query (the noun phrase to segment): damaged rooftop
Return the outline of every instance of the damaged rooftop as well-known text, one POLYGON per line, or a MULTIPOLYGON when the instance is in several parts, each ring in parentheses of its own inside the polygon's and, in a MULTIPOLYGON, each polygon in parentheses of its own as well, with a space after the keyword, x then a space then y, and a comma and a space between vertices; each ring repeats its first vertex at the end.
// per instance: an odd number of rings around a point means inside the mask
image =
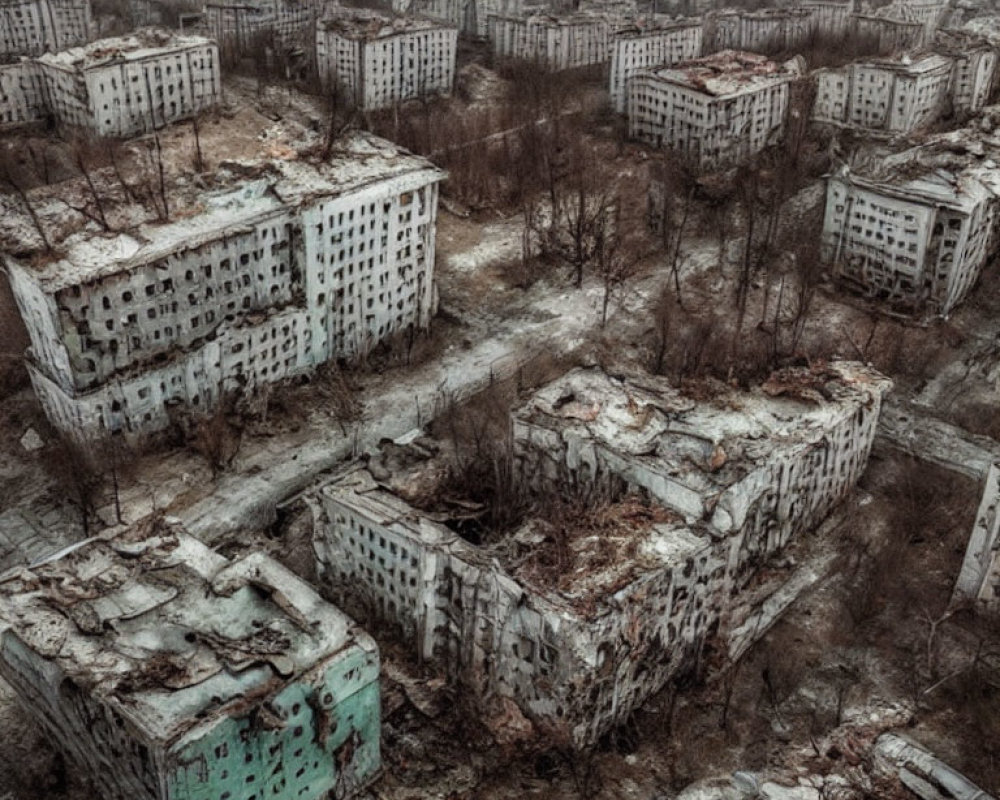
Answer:
POLYGON ((318 24, 321 29, 337 33, 348 38, 363 40, 373 40, 399 34, 448 27, 435 21, 418 17, 402 16, 395 16, 368 9, 338 7, 335 11, 335 15, 324 18, 318 24))
POLYGON ((99 40, 86 45, 52 53, 47 53, 39 57, 38 61, 54 67, 91 69, 124 61, 136 61, 162 54, 163 49, 184 49, 208 45, 212 40, 199 36, 181 35, 162 28, 149 28, 138 30, 124 36, 99 40))
POLYGON ((785 81, 802 71, 800 64, 793 62, 779 65, 764 55, 742 51, 726 50, 701 58, 693 59, 673 67, 654 68, 648 73, 657 79, 691 88, 708 95, 722 97, 746 91, 752 91, 785 81))
POLYGON ((276 562, 257 554, 231 562, 172 525, 163 524, 147 538, 145 526, 118 537, 85 541, 66 554, 29 568, 13 570, 0 578, 0 641, 13 634, 29 648, 56 663, 64 675, 116 709, 152 741, 167 742, 202 723, 207 715, 238 713, 238 706, 273 689, 275 678, 290 679, 350 645, 374 652, 375 644, 340 611, 324 602, 310 586, 276 562))
POLYGON ((744 392, 720 383, 710 382, 712 397, 695 399, 672 387, 666 379, 650 376, 613 377, 597 369, 576 369, 540 390, 529 403, 514 413, 515 424, 554 431, 584 458, 588 442, 638 465, 666 476, 684 488, 688 513, 695 519, 702 516, 722 493, 762 465, 787 458, 824 440, 830 428, 851 408, 874 405, 892 382, 867 366, 852 362, 838 362, 809 368, 788 368, 774 373, 760 386, 744 392))
POLYGON ((327 164, 299 158, 293 153, 289 157, 224 162, 206 178, 210 183, 204 187, 185 183, 171 192, 172 221, 161 221, 147 208, 135 208, 135 220, 118 231, 102 232, 93 221, 82 230, 63 224, 68 210, 61 202, 36 203, 36 211, 48 231, 58 257, 50 258, 21 204, 11 204, 0 223, 0 239, 7 251, 32 261, 39 281, 50 290, 94 280, 217 238, 287 208, 301 205, 321 197, 335 197, 361 188, 371 183, 421 172, 440 179, 445 174, 427 160, 373 135, 359 132, 340 138, 327 164))

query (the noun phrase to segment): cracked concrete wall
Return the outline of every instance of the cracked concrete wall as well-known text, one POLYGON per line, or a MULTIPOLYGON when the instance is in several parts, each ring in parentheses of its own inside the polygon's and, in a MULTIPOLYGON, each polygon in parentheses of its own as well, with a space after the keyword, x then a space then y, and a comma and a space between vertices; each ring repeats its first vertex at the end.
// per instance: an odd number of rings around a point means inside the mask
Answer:
POLYGON ((86 43, 94 32, 90 0, 3 0, 0 4, 0 61, 17 56, 36 56, 45 52, 58 51, 86 43))
POLYGON ((829 176, 821 246, 822 258, 832 265, 837 278, 874 296, 912 306, 914 310, 946 315, 965 297, 978 278, 982 268, 996 248, 998 239, 997 222, 1000 204, 995 196, 981 192, 955 192, 955 201, 960 207, 950 207, 903 186, 888 185, 882 190, 877 183, 861 183, 847 174, 829 176))
POLYGON ((627 86, 629 79, 641 70, 661 65, 672 65, 698 57, 702 52, 702 26, 699 21, 688 25, 636 33, 630 32, 618 32, 613 35, 611 47, 611 63, 609 81, 609 91, 613 106, 619 114, 625 113, 627 100, 627 86))
POLYGON ((422 97, 451 93, 454 81, 458 30, 450 27, 426 27, 379 36, 369 37, 362 33, 347 35, 333 28, 324 28, 321 24, 316 30, 316 48, 317 70, 325 86, 338 85, 350 102, 365 110, 375 110, 422 97))
POLYGON ((489 36, 494 55, 501 58, 523 59, 538 62, 552 70, 563 70, 604 63, 610 59, 610 25, 607 19, 598 16, 560 19, 542 16, 522 18, 496 15, 490 15, 488 21, 489 36))
POLYGON ((719 620, 725 566, 709 539, 682 528, 673 531, 677 555, 645 569, 612 595, 595 599, 597 610, 589 612, 569 602, 559 601, 511 578, 500 565, 444 527, 431 522, 386 492, 356 494, 349 481, 322 489, 312 501, 318 573, 324 592, 342 602, 360 603, 379 618, 393 623, 415 644, 418 654, 467 686, 481 703, 496 695, 512 699, 541 732, 562 743, 580 747, 593 744, 675 676, 693 664, 706 636, 719 620))

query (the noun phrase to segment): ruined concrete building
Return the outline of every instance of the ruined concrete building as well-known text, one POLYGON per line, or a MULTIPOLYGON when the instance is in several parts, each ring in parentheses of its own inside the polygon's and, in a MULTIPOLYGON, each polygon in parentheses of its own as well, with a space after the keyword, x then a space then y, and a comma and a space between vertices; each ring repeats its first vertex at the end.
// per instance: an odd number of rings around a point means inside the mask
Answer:
POLYGON ((34 60, 25 59, 14 63, 0 66, 0 126, 31 124, 43 120, 47 114, 47 106, 44 86, 38 65, 34 60))
POLYGON ((818 122, 891 133, 906 133, 920 129, 936 120, 948 107, 954 66, 949 57, 932 54, 912 59, 908 57, 880 59, 853 63, 838 69, 825 69, 816 71, 817 90, 811 118, 818 122))
POLYGON ((228 58, 255 52, 260 57, 263 47, 273 47, 285 52, 299 49, 306 53, 311 53, 313 46, 313 32, 318 12, 318 3, 314 0, 256 0, 252 2, 240 2, 232 0, 214 0, 204 5, 204 19, 211 36, 216 40, 224 57, 228 58))
POLYGON ((412 99, 451 92, 454 80, 458 30, 417 18, 393 17, 370 11, 340 9, 335 17, 324 20, 317 25, 316 42, 317 69, 325 86, 337 88, 347 102, 366 110, 389 107, 412 99))
POLYGON ((853 3, 849 0, 842 2, 835 0, 805 0, 800 6, 807 9, 812 13, 814 33, 834 38, 842 36, 848 32, 850 28, 853 3))
POLYGON ((945 19, 949 11, 949 0, 891 0, 891 2, 875 11, 874 15, 884 19, 909 23, 916 23, 922 26, 921 42, 928 43, 933 37, 934 33, 945 19))
POLYGON ((815 30, 816 22, 811 8, 797 6, 796 8, 764 9, 755 11, 727 10, 708 14, 705 18, 705 53, 727 50, 736 50, 756 52, 765 51, 777 52, 798 50, 806 43, 815 30))
POLYGON ((312 499, 321 583, 334 596, 359 601, 399 627, 423 656, 463 682, 480 701, 512 700, 543 734, 560 743, 591 744, 682 671, 691 668, 707 636, 717 631, 724 639, 743 622, 730 612, 770 556, 819 522, 848 493, 865 467, 888 380, 862 365, 841 363, 814 371, 794 369, 773 375, 763 389, 741 392, 720 386, 720 402, 700 403, 685 397, 657 377, 612 378, 597 369, 577 369, 540 390, 513 418, 515 473, 552 502, 552 492, 599 497, 600 519, 620 521, 612 530, 583 528, 564 531, 565 557, 552 575, 539 568, 554 540, 550 521, 531 516, 499 543, 474 545, 375 482, 366 470, 321 486, 312 499))
POLYGON ((102 798, 129 800, 175 800, 350 797, 375 778, 380 767, 379 655, 372 639, 298 577, 268 557, 254 554, 230 562, 175 527, 162 523, 152 532, 89 540, 43 564, 11 572, 0 580, 0 672, 69 763, 88 777, 102 798))
POLYGON ((1000 464, 993 463, 989 466, 980 505, 977 511, 972 532, 956 586, 954 596, 957 601, 968 602, 994 610, 1000 610, 1000 464))
POLYGON ((108 235, 90 229, 71 234, 49 254, 34 240, 4 259, 15 298, 30 335, 29 368, 37 395, 55 426, 80 438, 108 431, 147 432, 168 426, 171 406, 210 409, 226 391, 253 392, 258 386, 307 372, 331 358, 360 354, 395 334, 426 327, 435 308, 434 255, 437 184, 445 175, 431 164, 369 134, 356 134, 340 142, 332 162, 320 165, 291 160, 256 165, 240 164, 216 174, 217 188, 201 193, 195 213, 170 222, 146 222, 127 232, 108 235))
POLYGON ((888 53, 903 52, 917 48, 924 42, 926 34, 925 26, 920 22, 889 18, 875 14, 854 14, 851 18, 851 29, 853 37, 873 43, 879 53, 888 53))
POLYGON ((523 0, 393 0, 393 11, 397 13, 409 13, 428 17, 456 28, 466 35, 485 39, 488 34, 488 19, 490 15, 515 16, 525 13, 529 5, 542 5, 533 2, 528 4, 523 0))
POLYGON ((950 58, 953 64, 949 93, 953 110, 957 113, 970 113, 982 109, 993 94, 998 82, 998 49, 985 37, 978 36, 966 31, 938 31, 934 45, 935 52, 950 58))
POLYGON ((885 159, 863 175, 843 169, 828 178, 822 245, 823 257, 841 281, 871 296, 881 298, 904 311, 945 315, 962 300, 976 281, 985 262, 996 252, 1000 185, 993 160, 972 154, 981 147, 975 143, 967 150, 969 131, 959 131, 928 144, 885 159))
POLYGON ((57 51, 84 44, 91 39, 94 31, 90 0, 0 0, 0 62, 19 56, 36 56, 48 51, 57 51))
POLYGON ((612 38, 609 90, 613 106, 618 113, 625 114, 627 103, 627 87, 629 79, 639 71, 665 65, 673 65, 696 58, 702 54, 702 24, 698 19, 661 24, 648 25, 638 24, 615 31, 612 38))
POLYGON ((203 37, 174 35, 163 30, 147 29, 123 37, 100 40, 83 47, 43 55, 37 59, 48 113, 61 125, 88 129, 98 136, 125 137, 152 131, 216 105, 221 101, 221 83, 217 44, 203 37))
POLYGON ((668 147, 691 159, 702 168, 716 168, 740 163, 776 141, 783 133, 790 95, 790 84, 802 71, 801 59, 780 66, 759 54, 725 51, 671 67, 663 67, 637 73, 628 84, 628 127, 630 136, 658 147, 668 147))
POLYGON ((495 57, 521 59, 535 62, 550 70, 562 70, 606 63, 610 57, 609 44, 610 22, 602 13, 579 13, 564 15, 539 14, 523 17, 491 15, 488 22, 489 36, 495 57))

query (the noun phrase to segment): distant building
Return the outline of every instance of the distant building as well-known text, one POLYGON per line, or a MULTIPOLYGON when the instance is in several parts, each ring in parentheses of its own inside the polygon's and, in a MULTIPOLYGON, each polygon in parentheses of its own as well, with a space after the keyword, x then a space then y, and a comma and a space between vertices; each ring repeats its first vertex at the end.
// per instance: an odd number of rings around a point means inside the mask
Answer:
POLYGON ((857 128, 894 133, 907 133, 921 128, 933 122, 947 109, 952 81, 953 65, 950 58, 931 54, 911 60, 907 57, 856 62, 838 69, 816 71, 817 90, 812 116, 815 121, 857 128))
MULTIPOLYGON (((360 355, 394 334, 426 328, 435 309, 434 253, 437 186, 444 174, 428 162, 375 137, 359 134, 344 141, 332 163, 316 166, 300 160, 239 165, 243 178, 222 180, 216 190, 199 193, 199 213, 169 222, 150 222, 110 237, 95 229, 75 232, 54 243, 58 254, 4 258, 14 296, 31 338, 29 372, 44 409, 55 426, 80 439, 108 432, 147 433, 170 425, 170 408, 212 409, 224 393, 253 392, 261 385, 304 373, 332 358, 360 355)), ((20 246, 27 254, 39 246, 34 240, 20 246)))
POLYGON ((38 122, 44 119, 47 113, 47 105, 42 78, 39 67, 33 60, 27 59, 5 65, 0 65, 0 126, 17 125, 38 122))
POLYGON ((997 252, 1000 184, 993 164, 970 153, 957 152, 968 132, 942 137, 938 144, 916 148, 884 160, 877 172, 861 175, 842 170, 828 178, 822 245, 823 257, 842 283, 909 313, 946 315, 963 299, 978 278, 984 263, 997 252))
POLYGON ((872 14, 853 14, 851 18, 851 36, 856 40, 866 40, 879 53, 887 54, 907 51, 920 47, 926 39, 926 26, 919 21, 888 18, 872 14))
POLYGON ((174 35, 158 29, 146 29, 127 36, 97 41, 83 47, 43 55, 37 60, 49 112, 60 125, 90 129, 97 136, 126 137, 157 129, 177 120, 188 118, 220 103, 221 87, 218 47, 213 41, 200 37, 174 35))
POLYGON ((812 8, 795 7, 787 8, 764 9, 756 11, 730 10, 709 13, 705 18, 705 48, 708 53, 726 50, 783 52, 801 49, 813 33, 815 26, 812 8))
POLYGON ((393 11, 397 13, 408 13, 431 18, 460 30, 463 34, 484 39, 488 36, 488 19, 490 15, 515 16, 525 13, 530 4, 524 0, 393 0, 393 11))
POLYGON ((583 67, 605 63, 610 59, 609 40, 611 24, 605 15, 594 13, 577 13, 565 15, 540 14, 524 17, 493 15, 489 16, 489 35, 495 57, 531 60, 553 71, 583 67))
POLYGON ((615 31, 612 36, 611 51, 610 83, 609 90, 613 106, 618 113, 624 113, 627 105, 627 83, 632 76, 642 70, 660 66, 677 64, 699 57, 702 51, 702 24, 697 19, 663 24, 643 25, 638 22, 632 26, 615 31))
POLYGON ((958 113, 976 112, 985 106, 993 94, 998 82, 998 64, 1000 60, 997 49, 988 38, 960 30, 938 31, 934 44, 934 51, 952 59, 953 64, 950 88, 950 96, 953 110, 958 113))
POLYGON ((0 583, 0 672, 47 738, 83 776, 102 800, 204 800, 208 798, 350 798, 376 779, 381 765, 379 654, 373 639, 292 572, 261 553, 228 560, 174 526, 159 522, 147 536, 136 530, 115 538, 89 539, 38 565, 23 568, 0 583))
POLYGON ((313 46, 313 32, 318 12, 318 3, 314 0, 260 0, 256 2, 241 2, 237 0, 213 0, 204 5, 205 21, 211 35, 217 42, 224 57, 243 55, 259 51, 262 46, 274 46, 284 51, 300 48, 311 53, 313 46))
POLYGON ((850 0, 804 0, 800 7, 811 11, 813 31, 818 35, 834 38, 840 37, 848 33, 850 26, 850 20, 854 3, 850 0))
POLYGON ((631 79, 628 89, 628 123, 630 136, 658 147, 668 147, 691 159, 702 168, 717 168, 742 162, 777 140, 783 132, 790 96, 790 82, 799 75, 800 64, 779 65, 758 54, 724 51, 672 67, 664 67, 638 73, 631 79))
POLYGON ((318 23, 316 35, 317 70, 325 86, 336 86, 348 101, 365 110, 383 108, 421 97, 450 93, 453 89, 458 30, 418 18, 388 16, 374 12, 339 9, 336 16, 318 23))
POLYGON ((56 51, 84 44, 89 41, 94 31, 90 0, 0 0, 0 62, 19 56, 36 56, 46 52, 56 51))

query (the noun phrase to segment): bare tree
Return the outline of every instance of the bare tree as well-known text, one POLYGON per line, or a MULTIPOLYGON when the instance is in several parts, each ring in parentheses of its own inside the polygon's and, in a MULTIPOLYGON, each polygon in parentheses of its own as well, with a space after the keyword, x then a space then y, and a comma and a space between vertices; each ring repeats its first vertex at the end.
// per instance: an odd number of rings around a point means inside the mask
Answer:
POLYGON ((48 473, 56 482, 69 501, 77 506, 80 513, 84 536, 88 536, 91 531, 92 521, 95 515, 103 482, 101 471, 92 451, 88 446, 63 435, 60 435, 43 450, 43 463, 48 473))

